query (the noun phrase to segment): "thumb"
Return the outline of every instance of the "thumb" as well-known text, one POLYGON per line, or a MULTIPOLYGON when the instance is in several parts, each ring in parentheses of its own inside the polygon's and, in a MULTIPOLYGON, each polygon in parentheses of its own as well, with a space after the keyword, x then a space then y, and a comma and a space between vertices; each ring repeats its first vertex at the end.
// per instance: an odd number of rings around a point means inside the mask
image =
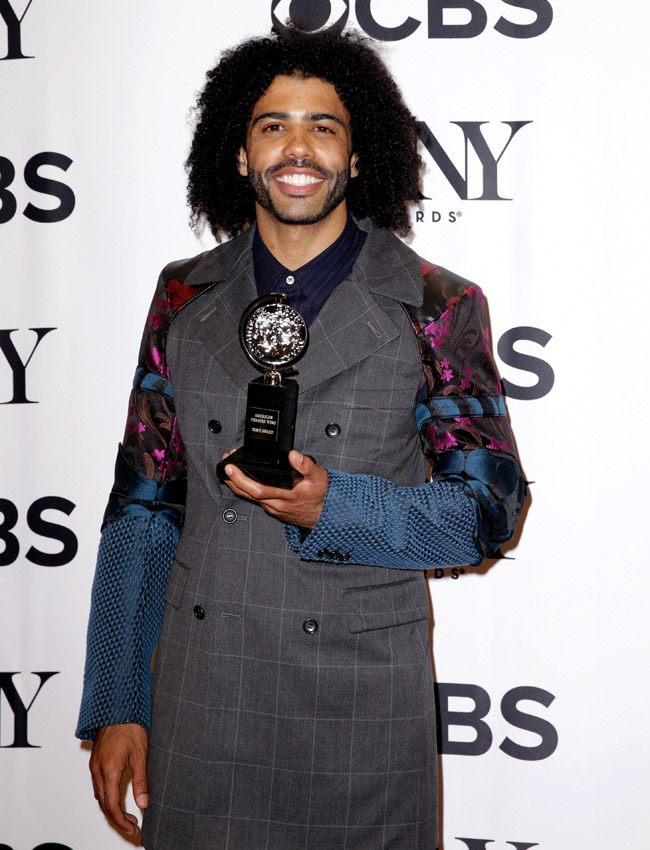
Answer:
POLYGON ((292 450, 289 454, 289 461, 292 467, 301 473, 304 477, 308 477, 316 468, 316 463, 311 457, 302 454, 296 450, 292 450))
POLYGON ((141 809, 147 808, 149 800, 148 789, 148 782, 146 770, 146 758, 139 758, 131 765, 132 775, 132 786, 134 799, 137 806, 141 809))

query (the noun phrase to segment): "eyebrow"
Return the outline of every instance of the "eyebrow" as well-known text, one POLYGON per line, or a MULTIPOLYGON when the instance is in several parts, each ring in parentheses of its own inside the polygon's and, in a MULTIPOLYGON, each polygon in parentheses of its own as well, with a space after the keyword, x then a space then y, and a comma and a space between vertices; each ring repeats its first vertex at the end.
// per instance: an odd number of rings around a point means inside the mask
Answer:
MULTIPOLYGON (((345 129, 345 125, 341 119, 334 114, 326 113, 315 113, 303 112, 300 117, 302 121, 319 121, 330 120, 336 123, 345 129)), ((290 117, 290 113, 284 112, 265 112, 256 117, 252 123, 251 127, 253 127, 261 121, 267 119, 288 120, 290 117)))

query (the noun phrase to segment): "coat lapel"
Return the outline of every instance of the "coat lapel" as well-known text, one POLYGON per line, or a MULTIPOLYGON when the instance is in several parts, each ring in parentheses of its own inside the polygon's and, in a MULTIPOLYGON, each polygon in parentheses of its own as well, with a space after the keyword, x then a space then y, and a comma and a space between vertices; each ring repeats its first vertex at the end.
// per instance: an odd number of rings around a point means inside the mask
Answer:
MULTIPOLYGON (((382 307, 382 298, 418 305, 422 303, 423 294, 422 273, 418 256, 389 232, 374 227, 371 222, 364 220, 358 225, 369 234, 351 275, 338 286, 329 298, 311 327, 308 351, 297 364, 299 386, 302 393, 346 370, 381 349, 399 334, 399 329, 382 307)), ((201 299, 201 310, 193 318, 194 329, 205 346, 238 384, 246 383, 260 374, 244 355, 239 339, 239 321, 246 306, 257 297, 251 251, 253 232, 252 226, 246 233, 211 252, 188 277, 186 284, 216 283, 201 299)))
POLYGON ((310 329, 310 342, 307 354, 298 364, 300 391, 305 392, 375 353, 394 339, 401 331, 382 306, 382 298, 414 304, 422 304, 423 290, 421 266, 417 255, 389 232, 374 227, 371 222, 364 220, 358 225, 369 234, 351 275, 337 287, 327 301, 310 329))
POLYGON ((260 374, 249 361, 243 351, 239 339, 239 323, 245 307, 257 297, 253 268, 251 245, 254 230, 251 226, 242 236, 216 248, 189 277, 186 283, 190 284, 211 283, 215 284, 201 299, 201 309, 192 320, 195 331, 209 352, 228 372, 237 384, 245 384, 260 374))

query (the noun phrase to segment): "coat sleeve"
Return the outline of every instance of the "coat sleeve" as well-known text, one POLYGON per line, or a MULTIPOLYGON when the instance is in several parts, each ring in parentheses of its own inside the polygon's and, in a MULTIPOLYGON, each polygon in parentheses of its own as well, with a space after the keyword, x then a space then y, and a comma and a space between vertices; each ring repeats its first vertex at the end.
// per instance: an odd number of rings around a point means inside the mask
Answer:
POLYGON ((419 342, 427 385, 415 412, 423 449, 431 467, 431 480, 417 487, 400 487, 389 481, 372 475, 354 475, 328 469, 329 484, 322 512, 316 526, 307 535, 292 525, 284 526, 288 544, 306 560, 356 563, 403 569, 417 569, 478 564, 512 537, 527 492, 508 423, 498 375, 488 344, 488 326, 481 290, 472 284, 447 298, 426 317, 407 309, 419 342))
POLYGON ((182 284, 173 273, 182 264, 173 264, 161 273, 145 327, 130 399, 124 439, 118 450, 114 481, 104 518, 91 599, 83 693, 76 734, 80 739, 93 740, 99 726, 133 722, 149 730, 151 657, 159 635, 164 609, 164 595, 171 565, 182 528, 186 488, 186 457, 176 418, 173 394, 165 353, 167 331, 174 314, 198 292, 182 284))

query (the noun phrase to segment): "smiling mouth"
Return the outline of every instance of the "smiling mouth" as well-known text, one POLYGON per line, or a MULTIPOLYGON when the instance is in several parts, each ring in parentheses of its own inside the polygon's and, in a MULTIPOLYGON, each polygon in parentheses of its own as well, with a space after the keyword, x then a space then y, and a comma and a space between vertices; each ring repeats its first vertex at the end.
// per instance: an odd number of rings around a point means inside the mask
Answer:
POLYGON ((274 177, 275 181, 294 186, 302 186, 318 184, 323 182, 324 178, 319 178, 309 175, 301 173, 295 174, 287 174, 274 177))

